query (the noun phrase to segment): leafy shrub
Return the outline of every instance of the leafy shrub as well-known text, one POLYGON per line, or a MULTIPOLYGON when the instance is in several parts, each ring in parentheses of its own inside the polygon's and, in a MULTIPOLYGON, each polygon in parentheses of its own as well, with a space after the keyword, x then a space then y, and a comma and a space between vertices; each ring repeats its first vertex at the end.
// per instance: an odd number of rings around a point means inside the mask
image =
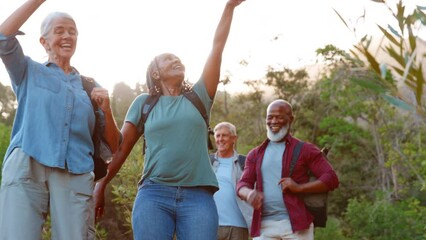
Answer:
POLYGON ((131 221, 133 204, 137 193, 137 185, 141 177, 143 166, 142 143, 136 143, 132 151, 129 155, 126 161, 121 168, 115 179, 113 180, 111 186, 112 190, 112 201, 114 204, 117 216, 116 214, 115 218, 116 220, 120 219, 121 223, 120 224, 124 230, 119 239, 132 239, 132 228, 131 221))
POLYGON ((331 240, 329 239, 338 240, 346 240, 349 238, 346 238, 343 234, 340 221, 337 218, 329 216, 327 221, 327 225, 326 228, 315 228, 315 234, 314 232, 315 238, 317 240, 331 240))
POLYGON ((363 199, 354 199, 350 200, 347 210, 345 214, 345 219, 348 225, 347 231, 348 231, 347 235, 353 239, 395 240, 405 239, 416 240, 424 240, 426 236, 426 207, 420 205, 418 200, 414 199, 409 199, 396 202, 390 202, 385 200, 384 193, 373 202, 363 199))

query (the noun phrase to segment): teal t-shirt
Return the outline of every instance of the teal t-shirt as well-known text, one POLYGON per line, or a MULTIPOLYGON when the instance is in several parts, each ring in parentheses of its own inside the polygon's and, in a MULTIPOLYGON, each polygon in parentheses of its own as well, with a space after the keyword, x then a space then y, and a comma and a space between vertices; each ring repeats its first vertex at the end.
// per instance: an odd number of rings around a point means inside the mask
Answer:
MULTIPOLYGON (((145 124, 145 131, 146 149, 143 173, 142 179, 150 179, 155 182, 162 183, 171 186, 212 186, 218 189, 218 183, 211 166, 208 154, 207 137, 207 129, 204 119, 194 105, 183 95, 177 96, 161 96, 156 104, 149 114, 145 124)), ((145 93, 140 95, 134 100, 129 109, 126 116, 125 121, 137 125, 141 117, 141 108, 148 95, 145 93)), ((201 100, 209 114, 214 101, 208 96, 203 80, 200 80, 192 87, 201 100)))

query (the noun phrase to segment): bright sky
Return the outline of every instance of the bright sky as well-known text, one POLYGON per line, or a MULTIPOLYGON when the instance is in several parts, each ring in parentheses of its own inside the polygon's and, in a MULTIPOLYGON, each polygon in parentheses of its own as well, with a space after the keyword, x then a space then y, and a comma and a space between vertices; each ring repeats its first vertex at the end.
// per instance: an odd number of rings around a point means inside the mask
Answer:
MULTIPOLYGON (((93 77, 111 91, 115 83, 124 82, 132 87, 138 82, 144 82, 147 65, 155 55, 165 52, 171 52, 180 57, 186 67, 186 78, 191 82, 195 82, 199 77, 211 46, 214 32, 227 0, 122 0, 118 1, 100 0, 47 0, 24 25, 21 30, 27 34, 18 38, 22 44, 25 54, 37 61, 43 62, 47 60, 47 56, 39 41, 39 27, 44 17, 51 11, 62 11, 70 13, 77 23, 79 34, 77 50, 71 63, 83 74, 93 77)), ((231 84, 226 90, 240 91, 242 81, 260 79, 265 75, 268 66, 280 67, 285 66, 293 69, 315 63, 315 50, 331 43, 342 49, 349 49, 358 39, 347 29, 334 12, 333 7, 346 19, 351 26, 355 26, 358 17, 366 10, 366 20, 358 23, 358 38, 367 33, 379 32, 375 24, 385 26, 389 23, 394 23, 387 9, 380 4, 367 0, 247 0, 235 9, 233 22, 230 35, 224 51, 222 65, 222 76, 230 76, 231 84), (239 63, 244 59, 249 64, 245 67, 239 63)), ((4 20, 13 11, 25 0, 0 0, 0 21, 4 20)), ((426 0, 403 0, 410 13, 415 5, 426 6, 426 0)), ((3 64, 0 64, 0 82, 9 85, 9 79, 3 64)), ((393 8, 398 0, 389 0, 388 4, 393 8)))

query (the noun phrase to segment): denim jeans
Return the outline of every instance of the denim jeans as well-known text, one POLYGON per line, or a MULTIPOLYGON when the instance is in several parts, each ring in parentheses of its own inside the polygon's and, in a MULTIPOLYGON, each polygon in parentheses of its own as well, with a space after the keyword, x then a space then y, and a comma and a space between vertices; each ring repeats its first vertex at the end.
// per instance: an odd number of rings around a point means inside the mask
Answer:
POLYGON ((137 195, 134 203, 132 215, 132 223, 134 238, 136 240, 145 240, 160 239, 162 240, 173 239, 175 232, 178 240, 216 240, 217 236, 218 222, 218 215, 212 192, 202 187, 174 187, 156 183, 147 179, 139 187, 137 195))

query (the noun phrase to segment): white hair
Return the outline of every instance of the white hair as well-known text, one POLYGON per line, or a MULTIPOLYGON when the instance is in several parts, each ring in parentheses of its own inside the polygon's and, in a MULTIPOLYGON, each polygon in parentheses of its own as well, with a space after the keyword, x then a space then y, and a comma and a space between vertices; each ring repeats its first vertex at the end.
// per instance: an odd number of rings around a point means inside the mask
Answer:
POLYGON ((215 132, 220 129, 225 128, 227 128, 230 132, 232 136, 237 136, 236 129, 236 127, 232 124, 228 122, 222 122, 218 124, 217 124, 214 129, 214 133, 215 132))
POLYGON ((74 22, 75 26, 76 25, 74 20, 70 14, 63 12, 52 12, 46 16, 41 25, 41 32, 40 30, 41 37, 46 38, 49 32, 52 29, 53 25, 52 27, 53 20, 60 18, 63 18, 68 19, 74 22))

